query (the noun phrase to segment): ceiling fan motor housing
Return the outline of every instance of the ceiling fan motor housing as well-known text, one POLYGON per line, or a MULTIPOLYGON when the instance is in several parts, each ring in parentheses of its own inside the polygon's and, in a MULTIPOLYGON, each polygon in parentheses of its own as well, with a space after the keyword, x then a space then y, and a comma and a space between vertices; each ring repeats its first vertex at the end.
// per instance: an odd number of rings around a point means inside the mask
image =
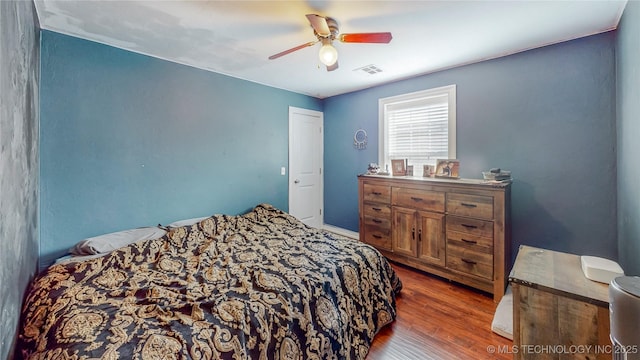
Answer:
POLYGON ((337 36, 339 32, 338 24, 336 20, 332 18, 328 17, 326 17, 327 24, 329 28, 330 32, 330 33, 328 37, 332 40, 334 40, 337 36))

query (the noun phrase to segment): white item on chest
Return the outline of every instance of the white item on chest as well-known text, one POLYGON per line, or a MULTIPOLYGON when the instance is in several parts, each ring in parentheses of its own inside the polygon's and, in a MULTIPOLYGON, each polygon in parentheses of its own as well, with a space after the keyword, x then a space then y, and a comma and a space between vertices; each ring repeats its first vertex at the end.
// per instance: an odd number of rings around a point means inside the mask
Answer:
POLYGON ((584 274, 588 279, 599 282, 609 284, 614 278, 625 275, 622 269, 619 264, 611 260, 598 257, 588 256, 581 256, 581 266, 584 274))

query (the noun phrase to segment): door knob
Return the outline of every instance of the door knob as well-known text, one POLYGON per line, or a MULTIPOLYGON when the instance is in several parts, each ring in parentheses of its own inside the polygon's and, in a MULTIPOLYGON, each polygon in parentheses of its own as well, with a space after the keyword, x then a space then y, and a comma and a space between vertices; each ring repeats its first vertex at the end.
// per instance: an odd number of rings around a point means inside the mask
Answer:
POLYGON ((297 179, 293 182, 296 184, 300 183, 300 181, 301 180, 297 179))

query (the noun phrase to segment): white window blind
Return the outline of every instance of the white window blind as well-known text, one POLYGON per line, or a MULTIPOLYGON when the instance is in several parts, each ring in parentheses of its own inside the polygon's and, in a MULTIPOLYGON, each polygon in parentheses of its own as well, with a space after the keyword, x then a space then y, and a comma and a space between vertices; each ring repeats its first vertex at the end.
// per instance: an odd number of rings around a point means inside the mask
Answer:
POLYGON ((455 85, 408 94, 380 100, 381 118, 381 164, 389 164, 391 159, 408 159, 409 165, 414 165, 414 175, 422 176, 422 166, 426 164, 434 165, 437 159, 455 158, 455 85))

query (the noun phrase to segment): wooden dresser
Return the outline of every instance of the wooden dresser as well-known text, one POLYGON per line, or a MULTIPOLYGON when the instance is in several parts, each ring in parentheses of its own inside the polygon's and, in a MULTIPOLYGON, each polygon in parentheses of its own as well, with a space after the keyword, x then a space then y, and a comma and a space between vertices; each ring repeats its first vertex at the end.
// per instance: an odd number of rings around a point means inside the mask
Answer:
POLYGON ((507 267, 510 262, 510 183, 489 184, 481 180, 383 176, 375 175, 362 175, 358 177, 359 186, 360 240, 376 247, 389 259, 492 293, 496 302, 500 300, 506 287, 508 271, 507 267))

